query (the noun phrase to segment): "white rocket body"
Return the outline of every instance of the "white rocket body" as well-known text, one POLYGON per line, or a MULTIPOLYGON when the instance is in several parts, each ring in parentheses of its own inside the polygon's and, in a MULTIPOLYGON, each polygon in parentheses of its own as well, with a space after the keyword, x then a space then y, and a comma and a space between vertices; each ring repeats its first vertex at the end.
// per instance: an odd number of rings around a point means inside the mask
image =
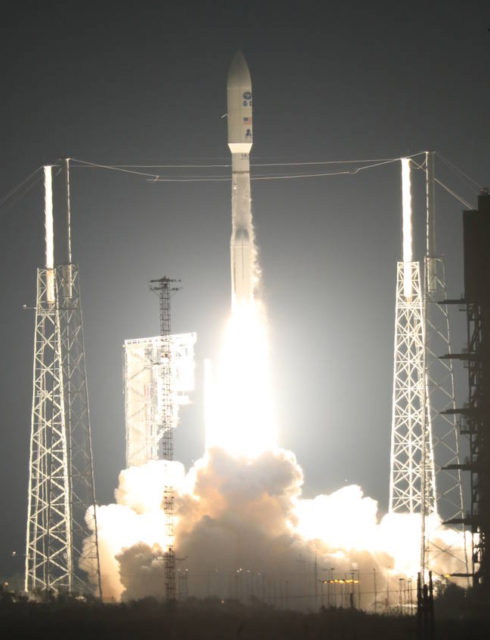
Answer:
POLYGON ((239 51, 234 57, 230 66, 227 83, 228 139, 228 143, 232 156, 232 232, 230 248, 232 287, 232 306, 252 301, 255 275, 255 251, 251 209, 250 178, 250 152, 253 140, 252 125, 252 91, 250 73, 244 57, 239 51))

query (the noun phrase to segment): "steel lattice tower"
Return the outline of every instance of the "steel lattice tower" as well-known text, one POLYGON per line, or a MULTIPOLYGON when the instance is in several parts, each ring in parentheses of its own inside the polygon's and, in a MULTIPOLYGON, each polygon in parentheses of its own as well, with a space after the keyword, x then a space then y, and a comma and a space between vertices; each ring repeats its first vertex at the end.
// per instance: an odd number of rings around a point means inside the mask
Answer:
POLYGON ((463 516, 463 496, 460 470, 452 467, 460 463, 460 452, 458 428, 455 412, 455 386, 448 310, 445 301, 447 297, 446 288, 444 259, 431 259, 434 264, 434 269, 437 275, 436 288, 433 292, 428 292, 426 300, 426 319, 427 323, 426 348, 427 378, 428 393, 430 400, 430 410, 438 491, 437 496, 438 510, 445 520, 463 516))
POLYGON ((397 267, 396 315, 395 328, 393 403, 391 447, 391 466, 389 511, 399 513, 430 513, 436 511, 435 500, 435 480, 433 452, 426 385, 425 364, 425 345, 424 312, 420 271, 420 264, 416 262, 398 262, 397 267), (408 269, 411 282, 411 295, 407 297, 404 291, 405 275, 408 269))
MULTIPOLYGON (((445 524, 460 525, 464 518, 463 485, 460 464, 461 458, 455 395, 455 386, 452 348, 448 313, 444 262, 442 258, 425 258, 425 273, 435 273, 434 289, 428 289, 426 297, 426 353, 427 385, 434 452, 437 492, 436 498, 438 512, 445 524)), ((426 540, 426 555, 430 552, 432 557, 448 552, 455 558, 455 551, 447 548, 437 549, 426 540)), ((466 538, 463 538, 464 550, 460 560, 466 571, 468 566, 466 547, 466 538)))
POLYGON ((73 590, 73 565, 71 536, 67 446, 61 348, 59 310, 49 291, 53 284, 53 270, 38 269, 35 333, 31 445, 30 452, 25 583, 25 590, 29 592, 36 590, 73 590))
MULTIPOLYGON (((429 563, 429 554, 447 553, 448 549, 436 549, 430 544, 426 522, 428 515, 442 513, 450 522, 461 521, 463 514, 463 495, 460 466, 459 438, 455 412, 455 388, 451 352, 449 317, 446 303, 446 284, 444 260, 436 255, 434 179, 433 152, 426 152, 426 250, 422 282, 419 262, 412 262, 410 173, 408 160, 402 160, 404 227, 403 231, 404 261, 398 263, 397 280, 392 436, 391 451, 390 512, 421 513, 421 571, 423 576, 429 563)), ((460 562, 467 565, 466 550, 460 562)))
MULTIPOLYGON (((171 317, 170 298, 172 293, 178 291, 177 281, 164 277, 150 282, 150 289, 158 294, 159 298, 160 324, 160 334, 163 340, 161 359, 160 363, 162 368, 162 401, 161 424, 159 431, 161 435, 161 459, 169 461, 173 460, 174 397, 172 385, 172 353, 171 330, 171 317)), ((175 490, 172 483, 165 484, 162 506, 165 516, 165 533, 168 547, 164 553, 165 579, 165 593, 167 602, 172 603, 176 601, 177 593, 177 581, 175 547, 175 490)))
POLYGON ((80 293, 78 269, 71 261, 69 186, 69 164, 66 160, 67 225, 67 263, 55 267, 54 256, 51 167, 45 167, 46 257, 46 268, 38 269, 34 349, 33 390, 26 546, 25 588, 29 593, 37 590, 101 595, 100 571, 95 506, 94 478, 80 293), (94 532, 86 525, 85 517, 89 508, 94 521, 94 532))
MULTIPOLYGON (((444 259, 437 256, 436 246, 434 152, 426 152, 425 168, 426 180, 426 254, 424 264, 424 293, 426 328, 426 364, 430 419, 433 440, 437 490, 437 509, 442 518, 448 523, 461 523, 464 517, 462 474, 460 467, 460 446, 456 410, 455 387, 447 296, 445 265, 444 259)), ((448 551, 433 548, 427 539, 425 553, 426 557, 430 549, 432 556, 448 551)), ((461 559, 466 571, 469 568, 465 546, 464 555, 461 559)))
POLYGON ((434 443, 434 456, 437 474, 437 498, 438 510, 445 519, 463 517, 463 498, 461 470, 453 468, 460 463, 459 439, 458 428, 455 412, 456 407, 454 374, 448 308, 445 266, 444 259, 437 256, 436 246, 434 152, 426 152, 426 255, 424 263, 424 292, 426 327, 426 365, 431 427, 434 443))
POLYGON ((425 524, 425 516, 436 511, 436 494, 431 425, 431 414, 427 386, 426 363, 426 323, 423 290, 419 263, 412 259, 412 238, 410 160, 403 158, 402 163, 403 241, 403 261, 397 263, 396 305, 391 450, 390 494, 389 511, 393 513, 420 513, 425 524))

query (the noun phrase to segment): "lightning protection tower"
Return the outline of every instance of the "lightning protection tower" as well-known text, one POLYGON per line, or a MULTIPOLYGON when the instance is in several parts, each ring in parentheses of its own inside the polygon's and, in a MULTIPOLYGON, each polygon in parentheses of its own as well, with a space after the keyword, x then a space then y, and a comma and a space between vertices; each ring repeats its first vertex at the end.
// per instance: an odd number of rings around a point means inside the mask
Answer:
POLYGON ((393 397, 392 420, 390 492, 389 513, 420 513, 425 524, 425 516, 436 511, 434 462, 430 418, 429 402, 426 381, 425 336, 424 304, 419 261, 413 261, 412 246, 410 159, 402 158, 403 241, 403 260, 397 263, 396 313, 395 328, 393 397))
MULTIPOLYGON (((160 360, 162 385, 161 394, 161 424, 157 431, 160 435, 161 459, 169 461, 173 460, 174 398, 173 383, 171 317, 170 298, 173 293, 179 290, 178 281, 165 277, 150 282, 150 289, 158 295, 159 299, 160 321, 160 333, 162 340, 162 348, 160 360)), ((176 582, 177 578, 176 569, 175 544, 175 489, 170 481, 165 485, 162 506, 165 517, 165 534, 167 547, 164 553, 165 579, 165 593, 167 602, 172 603, 176 601, 176 582)))
POLYGON ((62 215, 53 215, 53 193, 52 166, 44 166, 46 265, 37 271, 37 291, 34 348, 33 383, 25 570, 25 591, 40 592, 94 594, 101 598, 101 589, 94 488, 94 478, 80 292, 78 267, 72 263, 69 163, 66 159, 64 166, 64 199, 66 207, 62 215), (86 517, 92 518, 91 526, 87 526, 86 517))
MULTIPOLYGON (((437 511, 446 524, 455 525, 464 521, 462 474, 460 463, 460 449, 455 394, 455 386, 452 347, 451 342, 444 257, 437 254, 436 241, 436 216, 435 195, 434 152, 425 152, 426 201, 426 251, 424 265, 424 298, 425 304, 427 392, 429 400, 428 409, 433 442, 437 493, 437 511)), ((427 539, 425 554, 430 554, 433 561, 441 553, 450 553, 453 559, 458 559, 460 564, 459 571, 468 572, 468 560, 466 550, 466 537, 463 536, 463 554, 460 549, 434 547, 427 539)))

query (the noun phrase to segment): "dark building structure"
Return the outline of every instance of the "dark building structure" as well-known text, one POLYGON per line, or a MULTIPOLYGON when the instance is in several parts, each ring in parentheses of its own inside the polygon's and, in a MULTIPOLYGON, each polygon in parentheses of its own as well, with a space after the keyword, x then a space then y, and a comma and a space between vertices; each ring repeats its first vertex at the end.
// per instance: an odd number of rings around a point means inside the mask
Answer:
POLYGON ((473 585, 477 589, 490 593, 490 382, 490 194, 485 190, 478 196, 478 210, 463 211, 464 261, 464 300, 451 302, 465 303, 467 316, 468 347, 465 353, 452 356, 467 362, 469 390, 467 406, 456 411, 464 417, 461 432, 469 438, 469 459, 460 467, 470 473, 471 498, 470 513, 461 521, 473 532, 472 555, 472 571, 473 585))
POLYGON ((490 542, 490 196, 487 190, 478 197, 478 210, 463 212, 464 246, 464 276, 468 329, 468 354, 469 396, 464 431, 469 438, 470 448, 470 458, 468 467, 471 477, 471 509, 469 523, 474 535, 472 563, 474 586, 490 591, 490 556, 488 546, 490 542))

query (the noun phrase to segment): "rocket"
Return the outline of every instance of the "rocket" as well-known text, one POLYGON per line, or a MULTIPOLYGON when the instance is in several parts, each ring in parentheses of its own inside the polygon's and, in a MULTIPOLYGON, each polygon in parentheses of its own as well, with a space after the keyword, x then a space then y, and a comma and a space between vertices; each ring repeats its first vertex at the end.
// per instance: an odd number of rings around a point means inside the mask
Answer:
POLYGON ((232 231, 230 247, 232 292, 232 307, 249 302, 253 299, 255 261, 255 250, 251 208, 250 177, 250 153, 253 141, 252 116, 252 90, 250 72, 242 52, 237 52, 233 58, 228 72, 227 87, 228 145, 232 155, 232 231))

